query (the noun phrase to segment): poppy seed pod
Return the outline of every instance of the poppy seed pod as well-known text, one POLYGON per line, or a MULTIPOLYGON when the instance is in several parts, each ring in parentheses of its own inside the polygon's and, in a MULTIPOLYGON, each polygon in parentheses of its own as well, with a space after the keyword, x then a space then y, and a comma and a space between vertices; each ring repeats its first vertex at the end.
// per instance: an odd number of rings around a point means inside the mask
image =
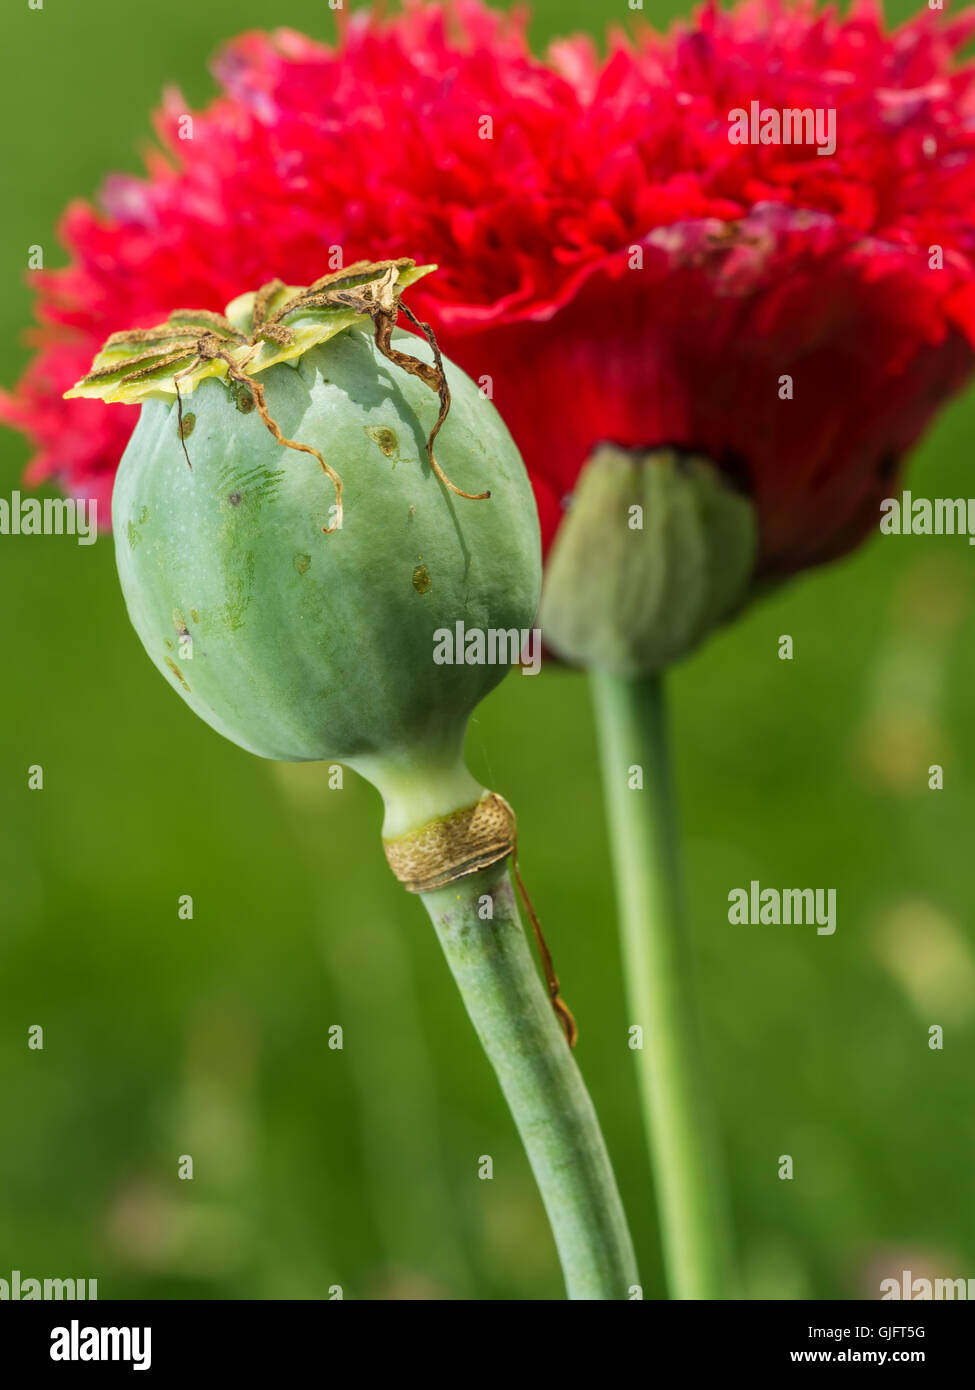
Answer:
POLYGON ((192 316, 178 314, 151 339, 117 338, 122 364, 110 357, 75 389, 120 400, 130 391, 144 399, 141 417, 120 466, 112 499, 117 565, 131 620, 150 658, 186 702, 216 730, 255 754, 284 761, 340 760, 366 775, 384 793, 390 834, 475 801, 481 791, 463 767, 462 744, 469 713, 506 673, 506 665, 436 663, 436 633, 461 621, 469 629, 526 629, 534 620, 542 575, 539 530, 529 479, 500 415, 465 374, 442 360, 431 341, 391 329, 400 305, 388 292, 399 271, 370 266, 364 274, 327 277, 326 303, 271 314, 297 297, 283 287, 264 295, 254 344, 253 295, 230 305, 224 329, 199 314, 176 348, 159 340, 192 316), (351 285, 355 295, 376 292, 351 309, 336 301, 351 285), (379 312, 380 272, 387 276, 385 311, 379 312), (427 454, 431 432, 447 415, 449 419, 427 454), (219 341, 199 347, 212 328, 219 341), (182 351, 188 366, 170 360, 182 351))

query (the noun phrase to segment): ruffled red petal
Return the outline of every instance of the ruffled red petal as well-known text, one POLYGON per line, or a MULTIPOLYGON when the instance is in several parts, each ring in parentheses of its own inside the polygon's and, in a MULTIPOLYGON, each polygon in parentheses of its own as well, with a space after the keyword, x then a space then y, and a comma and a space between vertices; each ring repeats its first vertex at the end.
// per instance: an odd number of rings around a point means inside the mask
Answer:
POLYGON ((36 441, 32 478, 58 477, 70 491, 109 487, 132 413, 60 399, 111 330, 149 324, 188 304, 214 308, 273 275, 304 284, 343 259, 407 254, 442 265, 411 297, 454 356, 476 376, 487 376, 532 472, 548 538, 593 442, 604 437, 632 447, 672 442, 706 450, 757 496, 766 569, 782 571, 825 558, 855 541, 903 453, 971 369, 975 319, 975 85, 972 64, 956 56, 975 29, 973 11, 951 20, 927 9, 891 34, 874 4, 858 2, 844 19, 809 3, 749 2, 724 12, 711 5, 666 36, 613 34, 605 59, 587 38, 560 40, 544 60, 531 55, 521 13, 498 14, 475 0, 439 5, 415 0, 393 20, 353 15, 336 51, 288 30, 241 36, 216 61, 222 93, 204 112, 189 112, 179 92, 168 92, 156 123, 161 144, 142 179, 115 175, 104 184, 99 209, 73 204, 60 229, 72 259, 67 269, 35 275, 43 347, 15 394, 0 398, 0 415, 36 441), (836 109, 836 154, 824 159, 810 146, 730 145, 727 115, 759 97, 763 106, 836 109), (794 400, 779 399, 778 379, 793 376, 794 400), (943 269, 930 269, 929 247, 942 248, 943 269))

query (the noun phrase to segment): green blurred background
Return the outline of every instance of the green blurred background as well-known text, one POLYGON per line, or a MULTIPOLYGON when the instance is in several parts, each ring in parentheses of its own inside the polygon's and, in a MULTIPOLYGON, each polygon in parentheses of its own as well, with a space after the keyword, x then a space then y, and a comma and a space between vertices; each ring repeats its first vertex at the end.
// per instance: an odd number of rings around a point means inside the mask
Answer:
MULTIPOLYGON (((379 798, 349 774, 344 791, 329 791, 322 768, 265 764, 217 738, 159 679, 127 624, 108 538, 87 549, 62 538, 0 537, 5 666, 0 737, 0 1275, 98 1277, 101 1297, 325 1298, 339 1284, 348 1298, 559 1298, 555 1253, 525 1159, 420 905, 400 891, 381 856, 379 798), (44 1051, 27 1050, 27 1028, 44 1025, 44 1051), (494 1181, 477 1179, 477 1157, 494 1155, 494 1181), (27 767, 44 766, 44 791, 28 791, 27 767), (194 1156, 194 1181, 177 1180, 181 1154, 194 1156), (193 921, 178 919, 179 895, 193 895, 193 921), (344 1050, 328 1048, 331 1024, 344 1027, 344 1050)), ((961 538, 889 538, 782 591, 673 674, 672 689, 689 881, 709 1053, 726 1145, 746 1291, 753 1298, 877 1297, 885 1273, 975 1277, 973 845, 975 798, 975 557, 961 538), (835 886, 839 927, 831 939, 802 928, 729 926, 726 894, 755 877, 765 886, 835 886), (927 790, 930 763, 945 765, 945 790, 927 790), (781 633, 794 636, 795 660, 777 659, 781 633), (944 1051, 928 1049, 929 1025, 945 1027, 944 1051), (779 1154, 795 1158, 795 1180, 777 1177, 779 1154)), ((4 9, 5 196, 0 380, 11 384, 27 359, 26 247, 39 242, 56 265, 54 223, 69 197, 91 194, 110 169, 134 170, 162 86, 176 81, 196 106, 213 93, 205 62, 224 37, 273 21, 328 38, 333 18, 322 0, 172 0, 156 11, 105 0, 47 0, 41 12, 22 3, 4 9)), ((469 739, 473 769, 518 808, 523 867, 582 1033, 578 1056, 597 1102, 634 1230, 647 1298, 664 1294, 630 1052, 586 682, 554 669, 533 680, 514 675, 478 712, 469 739)), ((946 413, 913 464, 912 487, 923 496, 968 496, 975 396, 946 413)), ((626 8, 539 0, 532 41, 626 17, 626 8)), ((1 496, 16 488, 27 446, 4 431, 1 496)), ((680 8, 647 1, 647 16, 662 23, 680 8)))

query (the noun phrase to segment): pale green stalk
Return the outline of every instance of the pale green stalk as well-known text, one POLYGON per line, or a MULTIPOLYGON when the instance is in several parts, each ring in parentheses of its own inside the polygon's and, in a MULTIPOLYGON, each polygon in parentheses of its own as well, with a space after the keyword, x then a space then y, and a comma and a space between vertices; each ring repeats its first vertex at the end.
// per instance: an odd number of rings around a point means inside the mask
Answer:
POLYGON ((677 1299, 721 1299, 734 1297, 724 1175, 718 1150, 699 1035, 691 953, 685 918, 674 798, 662 683, 659 676, 629 678, 596 670, 591 677, 614 862, 630 1024, 642 1029, 642 1048, 635 1051, 643 1115, 654 1173, 665 1264, 671 1296, 677 1299))
POLYGON ((519 918, 506 865, 502 863, 422 895, 469 1015, 498 1078, 520 1134, 551 1224, 570 1299, 594 1300, 640 1298, 634 1254, 613 1172, 590 1097, 534 964, 519 918))

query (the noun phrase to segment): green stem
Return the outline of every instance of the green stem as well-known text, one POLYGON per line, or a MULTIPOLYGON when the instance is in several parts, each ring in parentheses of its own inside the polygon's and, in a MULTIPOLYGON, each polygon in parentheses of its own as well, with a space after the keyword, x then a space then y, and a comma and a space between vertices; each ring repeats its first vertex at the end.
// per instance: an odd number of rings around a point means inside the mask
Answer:
POLYGON ((664 696, 660 677, 629 678, 595 670, 591 677, 615 870, 630 1021, 642 1028, 642 1050, 635 1050, 642 1107, 656 1183, 662 1241, 671 1296, 678 1299, 719 1299, 733 1297, 729 1231, 725 1208, 725 1184, 718 1157, 700 1047, 694 995, 691 953, 686 928, 664 696), (643 787, 633 787, 635 767, 642 770, 643 787))
POLYGON ((422 895, 475 1029, 494 1068, 526 1149, 554 1234, 570 1300, 626 1300, 638 1283, 633 1250, 613 1173, 590 1097, 536 970, 518 916, 506 864, 499 864, 422 895), (492 916, 484 915, 489 902, 492 916))

